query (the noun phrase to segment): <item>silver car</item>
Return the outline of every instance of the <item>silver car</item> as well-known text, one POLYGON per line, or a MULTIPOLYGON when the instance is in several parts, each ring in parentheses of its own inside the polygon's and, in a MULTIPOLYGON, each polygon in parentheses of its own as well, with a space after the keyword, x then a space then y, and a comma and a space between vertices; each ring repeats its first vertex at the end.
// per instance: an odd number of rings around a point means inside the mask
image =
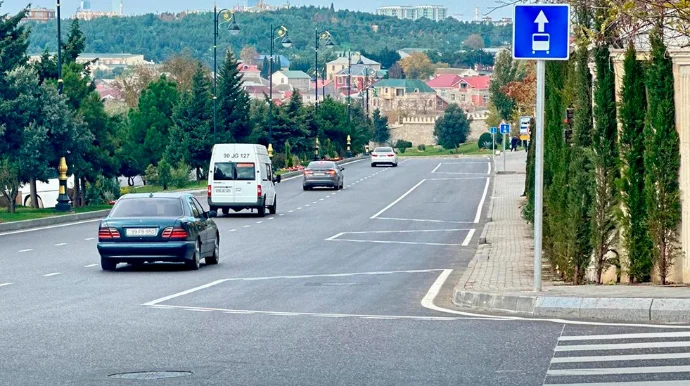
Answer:
POLYGON ((388 164, 394 167, 398 167, 398 159, 397 155, 391 147, 377 147, 371 154, 371 166, 375 167, 380 164, 388 164))
POLYGON ((332 161, 311 161, 304 171, 303 182, 303 190, 310 190, 316 187, 329 187, 338 190, 343 188, 344 184, 344 178, 343 174, 344 168, 332 161))

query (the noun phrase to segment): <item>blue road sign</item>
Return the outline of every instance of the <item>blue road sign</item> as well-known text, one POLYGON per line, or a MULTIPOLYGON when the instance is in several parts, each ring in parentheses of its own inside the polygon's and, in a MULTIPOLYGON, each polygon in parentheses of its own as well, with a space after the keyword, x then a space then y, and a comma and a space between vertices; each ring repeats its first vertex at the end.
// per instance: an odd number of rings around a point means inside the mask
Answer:
POLYGON ((506 123, 502 123, 501 125, 500 123, 500 133, 503 134, 510 134, 510 124, 506 123))
POLYGON ((496 134, 498 130, 498 128, 496 127, 491 127, 490 129, 490 133, 492 134, 496 134))
POLYGON ((566 4, 525 4, 515 6, 513 24, 513 58, 518 59, 545 60, 568 60, 570 51, 570 6, 566 4))

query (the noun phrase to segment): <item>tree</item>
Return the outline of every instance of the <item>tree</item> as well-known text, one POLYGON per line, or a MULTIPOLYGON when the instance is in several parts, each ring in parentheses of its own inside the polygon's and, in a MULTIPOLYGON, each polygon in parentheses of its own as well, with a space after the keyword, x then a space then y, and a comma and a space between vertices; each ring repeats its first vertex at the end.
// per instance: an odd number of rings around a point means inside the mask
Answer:
POLYGON ((372 118, 373 122, 374 130, 372 138, 372 141, 378 143, 382 144, 387 142, 390 138, 390 133, 388 125, 387 118, 381 115, 380 111, 378 108, 374 110, 372 118))
POLYGON ((400 60, 400 64, 405 74, 406 78, 411 79, 420 79, 425 80, 430 78, 435 72, 436 68, 427 55, 419 52, 416 52, 411 54, 411 55, 400 60))
MULTIPOLYGON (((602 285, 602 274, 612 263, 606 259, 609 253, 613 252, 618 239, 618 235, 616 214, 618 207, 618 189, 616 182, 618 178, 618 161, 619 157, 617 140, 618 132, 616 116, 615 87, 615 77, 608 47, 610 37, 604 33, 598 40, 593 52, 596 74, 596 80, 594 90, 594 129, 592 133, 592 158, 594 178, 593 204, 590 208, 590 216, 592 220, 592 246, 594 250, 594 259, 596 271, 597 283, 602 285)), ((606 15, 607 8, 603 1, 597 1, 596 24, 601 25, 606 15)))
POLYGON ((63 45, 63 59, 65 64, 75 63, 79 55, 84 51, 85 45, 86 40, 80 28, 79 20, 75 18, 72 22, 70 27, 70 31, 67 40, 63 45))
POLYGON ((643 64, 637 60, 637 53, 631 41, 626 52, 624 63, 624 73, 621 90, 620 120, 622 128, 620 136, 620 149, 622 162, 620 186, 621 198, 623 209, 620 214, 623 237, 623 245, 627 253, 628 271, 630 282, 643 282, 649 279, 652 269, 651 245, 647 225, 647 212, 644 187, 645 183, 644 147, 645 141, 644 133, 647 104, 643 64))
POLYGON ((160 75, 159 71, 149 65, 143 64, 138 64, 133 66, 122 75, 116 78, 115 83, 115 87, 119 89, 122 94, 126 104, 131 108, 135 108, 138 104, 138 101, 142 91, 152 82, 156 80, 160 75))
POLYGON ((480 34, 474 34, 470 35, 463 43, 463 45, 474 50, 479 50, 484 48, 485 47, 484 42, 484 40, 480 34))
POLYGON ((513 61, 511 53, 504 50, 499 53, 496 59, 493 76, 490 83, 489 90, 491 97, 492 103, 495 107, 501 120, 509 120, 511 117, 515 108, 515 101, 507 95, 503 88, 516 79, 517 71, 517 64, 513 61))
POLYGON ((178 91, 186 91, 190 90, 192 83, 192 79, 195 75, 199 61, 194 58, 187 48, 182 53, 171 56, 171 57, 163 62, 161 68, 162 72, 167 74, 178 86, 178 91))
POLYGON ((261 71, 260 76, 265 79, 268 79, 270 74, 269 73, 270 62, 268 56, 264 56, 263 58, 263 62, 261 66, 261 71))
POLYGON ((243 47, 240 53, 240 58, 244 64, 253 65, 258 55, 258 52, 254 47, 250 45, 248 46, 243 47))
POLYGON ((388 78, 393 79, 405 79, 405 74, 403 69, 399 61, 393 64, 388 70, 387 74, 388 78))
POLYGON ((242 86, 242 75, 239 71, 238 64, 231 51, 227 51, 226 58, 220 71, 219 70, 218 111, 217 127, 218 133, 217 142, 223 143, 240 142, 245 142, 252 132, 251 120, 249 118, 249 98, 242 86))
POLYGON ((202 65, 199 61, 195 67, 195 72, 191 81, 191 89, 181 95, 180 101, 174 109, 173 114, 174 127, 170 132, 170 136, 165 158, 174 165, 184 162, 197 171, 197 179, 203 178, 205 174, 203 172, 208 166, 210 159, 209 149, 213 147, 212 126, 212 86, 202 65))
POLYGON ((434 132, 439 144, 443 146, 446 149, 456 149, 460 144, 465 142, 469 133, 471 120, 468 120, 466 113, 456 104, 453 103, 448 106, 443 117, 439 118, 435 123, 434 132))
POLYGON ((51 56, 47 48, 43 52, 39 60, 34 63, 34 68, 39 75, 39 79, 41 83, 47 79, 57 79, 57 62, 55 57, 51 56))
POLYGON ((648 214, 648 227, 653 244, 652 255, 661 283, 667 284, 669 270, 677 253, 678 225, 680 221, 680 195, 678 178, 680 165, 679 138, 675 125, 674 84, 672 61, 667 54, 662 38, 662 25, 660 21, 650 34, 651 58, 646 76, 647 88, 649 100, 645 130, 645 151, 644 155, 645 175, 645 191, 648 214))

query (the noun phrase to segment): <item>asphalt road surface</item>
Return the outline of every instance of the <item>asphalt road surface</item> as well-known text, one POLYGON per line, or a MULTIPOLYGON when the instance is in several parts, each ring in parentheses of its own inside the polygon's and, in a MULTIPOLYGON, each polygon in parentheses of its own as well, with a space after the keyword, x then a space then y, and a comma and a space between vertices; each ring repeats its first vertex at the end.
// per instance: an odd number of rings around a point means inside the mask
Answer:
POLYGON ((541 321, 456 313, 449 301, 453 283, 472 259, 484 221, 491 190, 491 165, 487 158, 415 159, 402 161, 398 168, 371 168, 366 160, 346 165, 344 190, 302 191, 300 178, 278 184, 278 214, 262 218, 243 212, 215 219, 221 231, 221 264, 190 272, 176 264, 153 264, 138 268, 121 264, 116 272, 101 271, 96 247, 97 221, 0 235, 0 385, 549 385, 690 385, 690 336, 688 330, 541 321))

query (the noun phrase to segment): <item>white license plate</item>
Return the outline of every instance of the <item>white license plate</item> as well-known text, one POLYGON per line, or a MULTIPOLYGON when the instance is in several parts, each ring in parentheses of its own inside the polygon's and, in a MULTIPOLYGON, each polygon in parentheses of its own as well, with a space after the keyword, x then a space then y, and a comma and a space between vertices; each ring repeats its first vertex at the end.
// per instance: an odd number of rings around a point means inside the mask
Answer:
POLYGON ((315 173, 312 175, 319 176, 324 176, 327 174, 325 173, 315 173))
POLYGON ((126 229, 126 236, 131 237, 150 237, 157 236, 158 232, 158 228, 128 228, 130 229, 126 229))
POLYGON ((232 192, 232 188, 216 188, 215 191, 217 193, 230 193, 232 192))

